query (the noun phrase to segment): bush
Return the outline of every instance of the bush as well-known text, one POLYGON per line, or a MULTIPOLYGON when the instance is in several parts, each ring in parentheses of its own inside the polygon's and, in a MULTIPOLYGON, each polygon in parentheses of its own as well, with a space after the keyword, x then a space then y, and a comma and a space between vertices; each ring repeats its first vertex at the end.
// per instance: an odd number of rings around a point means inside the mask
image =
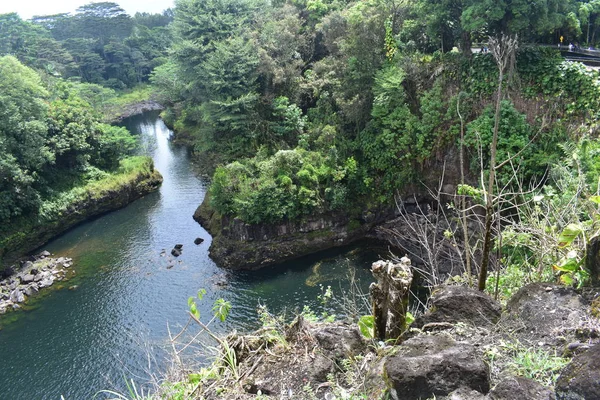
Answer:
POLYGON ((231 163, 216 170, 210 190, 211 206, 221 214, 236 216, 249 223, 272 223, 288 219, 293 219, 316 212, 339 209, 348 206, 346 185, 356 172, 356 163, 352 159, 338 167, 327 157, 320 153, 299 149, 294 150, 281 150, 270 157, 259 155, 251 159, 231 163))

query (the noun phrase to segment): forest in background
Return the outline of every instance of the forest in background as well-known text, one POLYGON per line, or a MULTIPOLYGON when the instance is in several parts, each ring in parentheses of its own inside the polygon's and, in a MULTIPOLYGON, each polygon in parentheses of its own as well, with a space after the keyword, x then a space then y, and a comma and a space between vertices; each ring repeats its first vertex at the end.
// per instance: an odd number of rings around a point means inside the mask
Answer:
MULTIPOLYGON (((448 154, 460 147, 468 163, 466 189, 473 197, 485 198, 485 189, 477 183, 490 164, 499 71, 492 53, 475 50, 487 45, 489 37, 517 36, 519 46, 507 77, 502 82, 502 101, 499 105, 498 160, 511 159, 498 170, 496 185, 507 187, 516 183, 536 186, 555 207, 572 203, 573 196, 593 202, 598 189, 597 130, 600 97, 598 74, 577 63, 565 62, 556 49, 537 46, 543 44, 573 43, 590 48, 598 42, 600 6, 597 0, 536 3, 523 0, 507 4, 490 1, 435 2, 302 0, 271 2, 256 0, 178 0, 175 9, 156 14, 127 15, 115 2, 91 3, 71 13, 22 20, 15 14, 0 15, 0 49, 7 72, 0 76, 5 86, 19 89, 3 91, 4 113, 0 125, 3 152, 1 216, 6 220, 24 213, 38 213, 44 199, 51 199, 65 170, 70 183, 114 168, 121 153, 109 157, 99 152, 106 148, 131 150, 134 142, 120 129, 102 124, 103 116, 91 111, 111 108, 133 87, 132 98, 153 96, 167 108, 162 117, 175 128, 177 139, 190 144, 197 156, 216 168, 210 191, 211 206, 221 214, 237 217, 251 224, 301 219, 309 214, 338 212, 355 214, 380 204, 388 204, 408 185, 419 182, 448 154), (11 79, 29 77, 13 85, 11 79)), ((594 220, 590 213, 574 211, 569 218, 578 223, 594 220)), ((557 233, 570 223, 565 220, 553 228, 557 233)))
POLYGON ((25 232, 61 217, 77 202, 90 196, 99 196, 102 191, 115 189, 125 181, 135 179, 141 174, 149 174, 153 171, 152 161, 143 157, 133 157, 139 142, 127 129, 109 124, 126 104, 150 98, 149 88, 143 86, 153 68, 164 61, 170 41, 168 25, 173 18, 169 11, 162 14, 137 14, 133 19, 114 3, 94 3, 81 7, 76 13, 39 17, 24 22, 16 13, 0 15, 0 222, 4 228, 0 240, 0 260, 6 251, 16 251, 13 247, 24 240, 25 232))

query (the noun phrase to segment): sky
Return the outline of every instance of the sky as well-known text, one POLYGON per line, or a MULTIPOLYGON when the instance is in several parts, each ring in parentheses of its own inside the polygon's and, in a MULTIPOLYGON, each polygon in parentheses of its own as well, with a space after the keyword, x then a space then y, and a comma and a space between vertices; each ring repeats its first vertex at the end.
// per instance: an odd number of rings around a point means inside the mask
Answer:
MULTIPOLYGON (((73 12, 79 7, 86 4, 100 1, 84 0, 0 0, 0 14, 13 12, 17 12, 22 19, 29 19, 35 15, 50 15, 60 13, 73 12)), ((165 9, 174 6, 174 0, 104 0, 114 2, 118 4, 129 14, 133 16, 137 11, 142 12, 157 13, 161 12, 165 9)))

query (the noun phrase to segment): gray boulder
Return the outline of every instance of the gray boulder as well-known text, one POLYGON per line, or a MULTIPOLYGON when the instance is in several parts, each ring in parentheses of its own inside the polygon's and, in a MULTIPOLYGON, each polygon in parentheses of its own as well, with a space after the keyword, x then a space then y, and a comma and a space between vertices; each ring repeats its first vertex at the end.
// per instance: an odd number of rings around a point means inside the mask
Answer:
POLYGON ((459 343, 448 337, 440 335, 434 336, 423 335, 412 338, 400 345, 396 354, 388 358, 385 364, 385 375, 391 392, 399 400, 413 400, 430 398, 434 396, 446 396, 450 393, 462 387, 475 390, 482 393, 488 393, 490 386, 488 366, 478 355, 474 347, 468 344, 459 343))
POLYGON ((508 332, 513 332, 518 337, 527 341, 533 337, 537 341, 542 341, 554 346, 561 345, 581 339, 587 339, 588 334, 595 334, 591 332, 586 332, 582 323, 588 319, 588 305, 584 298, 572 289, 560 285, 549 283, 534 283, 525 286, 518 291, 509 301, 506 308, 506 312, 500 323, 501 328, 508 332))
POLYGON ((587 351, 577 355, 573 359, 562 371, 555 385, 555 391, 557 400, 585 400, 600 399, 600 344, 596 344, 587 351))
POLYGON ((488 395, 489 400, 555 400, 554 394, 551 390, 532 380, 524 377, 519 377, 511 376, 501 381, 488 395))
POLYGON ((413 326, 421 328, 427 324, 434 323, 451 323, 462 322, 478 326, 486 326, 495 324, 500 318, 501 314, 501 306, 488 295, 477 290, 463 286, 442 286, 434 290, 430 299, 431 305, 428 311, 416 320, 413 326))
POLYGON ((27 286, 23 291, 24 294, 29 297, 36 293, 37 291, 37 287, 35 286, 27 286))
POLYGON ((11 292, 10 299, 13 303, 21 303, 25 301, 25 295, 18 289, 16 289, 11 292))
POLYGON ((325 352, 329 353, 335 358, 348 357, 362 353, 367 347, 363 337, 357 328, 350 326, 328 324, 318 328, 312 333, 319 345, 325 352))
POLYGON ((38 283, 39 288, 42 288, 51 286, 54 282, 54 278, 51 276, 47 276, 38 283))

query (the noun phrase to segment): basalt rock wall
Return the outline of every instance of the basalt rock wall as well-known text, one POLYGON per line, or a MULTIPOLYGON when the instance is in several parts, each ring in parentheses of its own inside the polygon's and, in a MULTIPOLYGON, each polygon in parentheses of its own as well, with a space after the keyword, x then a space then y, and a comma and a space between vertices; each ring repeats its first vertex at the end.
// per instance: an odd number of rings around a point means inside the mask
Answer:
POLYGON ((315 215, 307 216, 299 221, 288 221, 275 224, 248 224, 239 219, 220 215, 209 206, 208 195, 193 216, 214 237, 210 249, 210 256, 219 266, 234 269, 256 269, 338 246, 343 246, 365 237, 367 232, 380 223, 394 217, 395 207, 382 207, 353 217, 345 214, 315 215))

